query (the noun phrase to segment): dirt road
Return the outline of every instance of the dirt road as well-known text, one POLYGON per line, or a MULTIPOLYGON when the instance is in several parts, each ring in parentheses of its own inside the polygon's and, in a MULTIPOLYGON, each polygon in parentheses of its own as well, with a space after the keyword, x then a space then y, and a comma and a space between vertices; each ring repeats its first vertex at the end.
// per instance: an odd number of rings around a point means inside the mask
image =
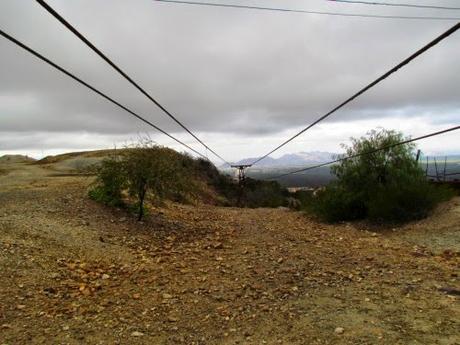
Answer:
POLYGON ((300 213, 282 209, 243 209, 169 204, 165 208, 153 210, 148 221, 140 224, 122 210, 110 210, 89 200, 85 195, 89 178, 71 177, 50 177, 48 171, 36 165, 15 164, 6 167, 10 172, 0 178, 0 344, 402 344, 460 344, 460 297, 455 295, 455 289, 459 289, 460 257, 457 241, 460 221, 459 201, 452 202, 440 213, 425 221, 376 234, 349 223, 337 226, 319 224, 300 213), (431 236, 440 238, 435 247, 421 247, 431 236))

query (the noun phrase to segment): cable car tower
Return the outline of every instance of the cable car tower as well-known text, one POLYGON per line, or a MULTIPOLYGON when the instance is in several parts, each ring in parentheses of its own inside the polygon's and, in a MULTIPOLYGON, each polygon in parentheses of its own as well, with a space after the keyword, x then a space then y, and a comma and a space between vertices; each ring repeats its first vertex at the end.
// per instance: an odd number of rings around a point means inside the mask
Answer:
POLYGON ((243 197, 245 183, 246 179, 245 170, 246 169, 252 166, 252 164, 247 164, 245 165, 231 165, 231 167, 237 169, 238 173, 239 195, 238 193, 238 205, 241 206, 242 197, 243 197))

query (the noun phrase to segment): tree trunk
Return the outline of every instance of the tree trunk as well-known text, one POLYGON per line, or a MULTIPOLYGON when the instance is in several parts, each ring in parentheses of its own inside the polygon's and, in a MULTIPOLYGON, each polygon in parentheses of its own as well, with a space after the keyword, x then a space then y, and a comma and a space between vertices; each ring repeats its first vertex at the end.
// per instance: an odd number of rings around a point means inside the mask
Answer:
POLYGON ((146 189, 147 188, 143 187, 142 188, 138 196, 139 196, 139 206, 138 221, 141 221, 143 217, 144 213, 144 209, 143 208, 146 191, 146 189))

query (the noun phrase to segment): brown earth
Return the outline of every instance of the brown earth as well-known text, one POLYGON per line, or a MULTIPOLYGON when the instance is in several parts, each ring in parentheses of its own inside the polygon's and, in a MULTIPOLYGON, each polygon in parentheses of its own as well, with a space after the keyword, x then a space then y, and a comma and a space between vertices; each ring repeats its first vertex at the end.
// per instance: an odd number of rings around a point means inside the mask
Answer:
POLYGON ((458 297, 460 265, 459 243, 460 205, 458 198, 444 206, 428 219, 396 229, 384 229, 377 234, 354 224, 328 225, 319 223, 298 212, 281 209, 245 209, 171 204, 152 211, 148 221, 140 224, 122 210, 110 210, 86 198, 86 189, 91 180, 87 177, 65 176, 50 176, 49 170, 33 164, 3 164, 0 168, 7 173, 0 176, 0 344, 402 344, 460 344, 460 301, 458 297))

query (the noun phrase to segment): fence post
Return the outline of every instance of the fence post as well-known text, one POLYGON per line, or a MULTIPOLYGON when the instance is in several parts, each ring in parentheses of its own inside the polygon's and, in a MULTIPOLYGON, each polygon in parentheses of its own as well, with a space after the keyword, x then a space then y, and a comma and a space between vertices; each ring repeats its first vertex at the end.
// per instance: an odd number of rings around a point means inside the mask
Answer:
POLYGON ((433 157, 434 159, 436 174, 436 178, 439 183, 440 180, 438 172, 437 162, 436 157, 433 157))
POLYGON ((444 168, 443 173, 443 180, 445 183, 446 179, 446 170, 447 160, 447 156, 445 156, 444 168))
POLYGON ((429 159, 427 155, 426 158, 426 167, 425 174, 426 172, 426 177, 428 177, 428 161, 429 159))

